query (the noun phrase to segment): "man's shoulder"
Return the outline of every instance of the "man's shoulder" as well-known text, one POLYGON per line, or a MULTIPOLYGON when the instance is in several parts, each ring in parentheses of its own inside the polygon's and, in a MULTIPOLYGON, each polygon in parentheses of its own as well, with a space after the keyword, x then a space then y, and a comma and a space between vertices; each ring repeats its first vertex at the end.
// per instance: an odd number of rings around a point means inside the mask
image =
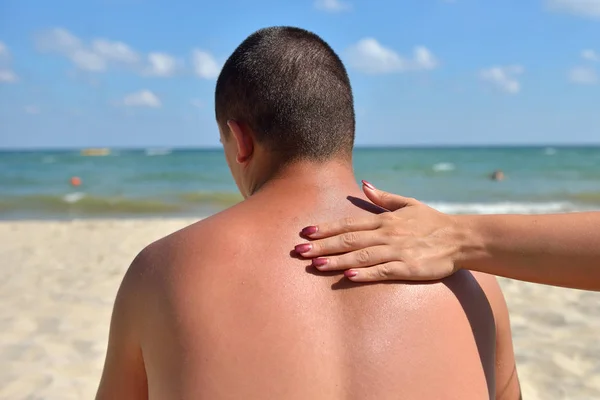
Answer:
POLYGON ((144 248, 135 258, 130 268, 137 270, 138 274, 144 274, 155 273, 176 266, 186 265, 191 260, 199 260, 213 254, 217 251, 224 251, 235 242, 234 238, 244 234, 248 226, 238 206, 235 206, 189 225, 155 241, 144 248))

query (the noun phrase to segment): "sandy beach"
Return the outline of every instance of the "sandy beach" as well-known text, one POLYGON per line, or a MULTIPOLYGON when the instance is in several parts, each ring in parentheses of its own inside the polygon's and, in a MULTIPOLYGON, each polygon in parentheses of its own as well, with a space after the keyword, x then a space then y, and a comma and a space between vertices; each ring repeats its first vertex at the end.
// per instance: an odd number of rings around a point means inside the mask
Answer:
MULTIPOLYGON (((56 222, 0 222, 0 319, 3 328, 0 332, 0 399, 18 400, 23 399, 90 399, 94 396, 104 359, 112 303, 124 272, 135 255, 147 244, 192 222, 184 219, 151 220, 92 220, 56 222)), ((600 294, 501 280, 510 310, 515 349, 524 399, 536 400, 600 398, 600 294)))

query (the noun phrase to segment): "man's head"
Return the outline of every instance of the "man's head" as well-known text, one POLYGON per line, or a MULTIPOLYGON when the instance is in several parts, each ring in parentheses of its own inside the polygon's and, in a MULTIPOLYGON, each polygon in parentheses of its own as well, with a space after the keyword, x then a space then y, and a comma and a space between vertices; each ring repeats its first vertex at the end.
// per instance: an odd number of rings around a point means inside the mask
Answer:
POLYGON ((253 168, 260 171, 259 165, 268 165, 271 170, 300 160, 320 162, 336 159, 350 160, 354 141, 355 119, 351 86, 344 65, 329 45, 316 35, 305 30, 291 27, 273 27, 260 30, 248 37, 233 53, 226 62, 217 81, 215 97, 216 117, 229 166, 242 193, 247 197, 253 168))

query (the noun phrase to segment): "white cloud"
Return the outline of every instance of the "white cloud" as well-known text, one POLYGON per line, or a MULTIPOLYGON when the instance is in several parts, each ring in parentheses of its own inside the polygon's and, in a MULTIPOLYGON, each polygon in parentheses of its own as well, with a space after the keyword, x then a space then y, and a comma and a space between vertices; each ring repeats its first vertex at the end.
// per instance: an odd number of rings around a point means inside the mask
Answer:
POLYGON ((126 66, 133 67, 138 64, 140 57, 131 47, 124 43, 119 41, 112 41, 105 39, 94 39, 90 43, 86 43, 67 30, 62 28, 55 28, 41 34, 36 37, 36 44, 41 51, 50 53, 59 54, 67 58, 79 69, 91 72, 103 72, 107 70, 109 66, 126 66))
POLYGON ((0 83, 14 83, 18 81, 18 78, 16 74, 12 71, 8 69, 0 69, 0 83))
POLYGON ((0 41, 0 59, 6 59, 10 56, 8 48, 4 43, 5 42, 0 41))
POLYGON ((199 99, 192 99, 190 102, 191 105, 197 108, 203 108, 204 106, 204 102, 199 99))
POLYGON ((173 57, 165 53, 154 52, 149 54, 148 55, 148 67, 144 70, 144 74, 149 76, 164 77, 169 77, 175 74, 178 64, 177 60, 173 57))
POLYGON ((18 81, 18 76, 14 73, 10 67, 10 53, 8 48, 4 42, 0 41, 0 83, 14 83, 18 81))
POLYGON ((580 55, 583 60, 587 62, 587 65, 583 65, 572 67, 567 73, 568 80, 575 84, 586 85, 593 85, 599 82, 599 77, 597 71, 591 63, 598 62, 600 61, 600 55, 592 49, 585 49, 581 51, 580 55))
POLYGON ((600 18, 600 0, 546 0, 547 6, 555 11, 568 13, 579 16, 593 18, 600 18))
POLYGON ((588 49, 586 49, 581 52, 581 57, 586 60, 589 61, 596 61, 594 62, 600 61, 600 55, 596 52, 594 50, 588 49))
POLYGON ((71 54, 83 47, 82 41, 65 29, 61 28, 54 28, 37 36, 35 40, 38 47, 41 51, 59 53, 65 55, 71 54))
POLYGON ((414 51, 414 61, 417 69, 421 69, 430 70, 435 69, 439 63, 435 56, 426 48, 422 46, 417 46, 414 51))
POLYGON ((80 49, 69 55, 69 57, 74 64, 79 68, 87 71, 94 72, 102 72, 106 70, 107 66, 107 61, 101 56, 91 51, 80 49))
POLYGON ((520 75, 524 73, 524 68, 519 65, 514 65, 510 66, 496 66, 481 70, 479 75, 481 79, 488 82, 500 90, 509 94, 515 94, 520 92, 521 86, 517 78, 520 75))
POLYGON ((590 67, 573 67, 568 73, 568 79, 572 82, 577 84, 588 85, 592 85, 598 83, 598 75, 594 69, 590 67))
POLYGON ((192 61, 195 73, 198 76, 205 79, 212 79, 218 77, 220 71, 220 67, 216 60, 210 53, 203 51, 199 49, 194 49, 192 56, 192 61))
POLYGON ((340 12, 347 11, 351 9, 351 5, 348 3, 341 0, 315 0, 314 4, 317 9, 328 12, 340 12))
POLYGON ((375 38, 365 38, 349 48, 346 53, 350 65, 359 71, 370 74, 381 74, 414 70, 430 70, 438 67, 438 61, 434 55, 425 47, 419 46, 415 48, 412 58, 406 58, 397 53, 393 50, 382 45, 375 38))
POLYGON ((40 113, 40 109, 37 106, 33 105, 29 105, 25 107, 24 106, 24 111, 28 114, 38 114, 40 113))
POLYGON ((398 54, 392 50, 381 45, 376 39, 370 38, 366 38, 361 40, 347 51, 350 64, 355 68, 363 72, 375 74, 380 73, 387 73, 401 71, 407 69, 407 62, 398 54))
MULTIPOLYGON (((146 55, 137 52, 127 44, 121 41, 113 41, 101 38, 85 41, 63 28, 54 28, 38 35, 35 39, 38 49, 43 52, 61 55, 70 60, 72 64, 80 70, 96 73, 104 72, 115 67, 125 68, 143 76, 154 77, 171 77, 183 68, 183 62, 172 55, 162 52, 151 52, 146 55)), ((220 71, 220 65, 210 53, 195 48, 192 53, 192 63, 195 74, 201 78, 210 79, 217 77, 220 71)))
POLYGON ((141 90, 141 91, 129 94, 124 97, 122 101, 122 105, 129 107, 143 107, 158 108, 162 106, 161 100, 153 93, 148 90, 141 90))
POLYGON ((139 58, 138 54, 134 51, 125 43, 117 41, 109 41, 105 39, 96 39, 91 43, 91 48, 94 53, 108 61, 112 61, 127 64, 134 64, 138 62, 139 58))

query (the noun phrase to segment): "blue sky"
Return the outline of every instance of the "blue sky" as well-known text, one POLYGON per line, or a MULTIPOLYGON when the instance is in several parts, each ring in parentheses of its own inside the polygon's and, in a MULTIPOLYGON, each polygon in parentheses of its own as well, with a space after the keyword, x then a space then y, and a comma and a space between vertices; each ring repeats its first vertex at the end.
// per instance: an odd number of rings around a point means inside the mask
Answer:
POLYGON ((237 45, 254 30, 271 25, 293 25, 314 31, 331 44, 348 66, 357 102, 357 145, 406 145, 555 144, 600 143, 600 0, 453 0, 414 0, 398 1, 356 0, 226 0, 206 2, 187 0, 68 0, 0 0, 0 148, 107 146, 144 147, 163 146, 218 146, 218 132, 214 121, 213 92, 218 69, 237 45))

